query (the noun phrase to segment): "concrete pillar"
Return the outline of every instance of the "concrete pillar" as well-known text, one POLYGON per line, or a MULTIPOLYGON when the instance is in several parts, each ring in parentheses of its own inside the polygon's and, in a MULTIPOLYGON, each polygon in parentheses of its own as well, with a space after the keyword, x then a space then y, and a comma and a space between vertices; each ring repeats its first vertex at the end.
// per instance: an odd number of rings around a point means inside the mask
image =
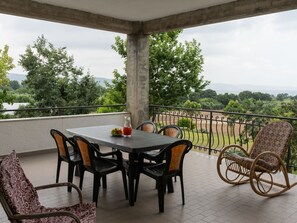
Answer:
POLYGON ((127 36, 127 101, 127 111, 131 113, 133 127, 134 127, 143 121, 149 119, 149 35, 136 34, 132 34, 127 36))

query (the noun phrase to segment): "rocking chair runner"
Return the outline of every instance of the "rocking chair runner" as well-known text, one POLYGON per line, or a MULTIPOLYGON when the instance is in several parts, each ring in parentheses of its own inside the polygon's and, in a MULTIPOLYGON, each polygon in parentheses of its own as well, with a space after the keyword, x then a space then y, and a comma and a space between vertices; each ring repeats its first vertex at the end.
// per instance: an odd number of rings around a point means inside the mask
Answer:
POLYGON ((286 122, 274 122, 263 127, 256 137, 249 154, 245 149, 238 145, 229 145, 222 150, 218 158, 217 167, 218 174, 222 180, 230 184, 243 184, 249 182, 254 192, 262 196, 271 197, 279 195, 297 184, 297 183, 291 184, 289 182, 287 171, 283 161, 289 145, 293 130, 292 126, 286 122), (281 178, 281 174, 277 174, 279 171, 283 173, 281 178))

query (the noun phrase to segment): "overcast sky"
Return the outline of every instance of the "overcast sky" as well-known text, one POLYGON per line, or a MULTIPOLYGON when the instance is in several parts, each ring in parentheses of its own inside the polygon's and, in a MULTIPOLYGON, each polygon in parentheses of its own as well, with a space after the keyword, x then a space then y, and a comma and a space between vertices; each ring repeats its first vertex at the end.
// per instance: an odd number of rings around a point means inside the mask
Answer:
MULTIPOLYGON (((297 86, 297 10, 286 12, 216 24, 198 27, 184 30, 180 38, 181 41, 196 39, 201 45, 202 53, 205 60, 203 76, 208 80, 214 83, 223 83, 280 86, 297 86)), ((121 70, 123 67, 123 60, 110 48, 114 41, 114 37, 119 34, 115 33, 84 28, 24 18, 0 14, 0 49, 7 43, 10 48, 9 53, 14 59, 16 66, 19 59, 19 55, 23 54, 27 45, 31 45, 38 37, 42 35, 57 47, 66 47, 70 55, 73 55, 77 66, 82 66, 94 76, 109 78, 113 77, 112 71, 115 69, 121 70)), ((24 73, 21 67, 17 66, 11 73, 24 73)), ((126 35, 120 35, 125 39, 126 35)))

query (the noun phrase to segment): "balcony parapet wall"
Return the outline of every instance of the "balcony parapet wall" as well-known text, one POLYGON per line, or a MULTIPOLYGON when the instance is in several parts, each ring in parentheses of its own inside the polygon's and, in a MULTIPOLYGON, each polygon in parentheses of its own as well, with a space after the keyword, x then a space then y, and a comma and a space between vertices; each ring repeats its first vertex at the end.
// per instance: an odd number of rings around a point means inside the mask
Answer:
POLYGON ((131 115, 126 112, 118 112, 116 113, 106 113, 96 114, 78 115, 62 116, 46 117, 0 120, 0 156, 8 154, 13 150, 19 153, 41 152, 57 148, 50 134, 50 129, 55 128, 67 135, 65 130, 69 128, 114 124, 115 125, 123 125, 124 116, 131 115))

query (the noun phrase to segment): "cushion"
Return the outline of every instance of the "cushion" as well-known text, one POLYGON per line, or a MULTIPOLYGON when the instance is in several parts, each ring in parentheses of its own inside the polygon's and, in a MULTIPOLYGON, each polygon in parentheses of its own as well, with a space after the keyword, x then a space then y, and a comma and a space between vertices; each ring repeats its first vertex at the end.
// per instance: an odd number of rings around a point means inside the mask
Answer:
POLYGON ((2 161, 0 165, 0 188, 5 198, 13 213, 26 214, 30 213, 34 210, 38 209, 40 207, 40 203, 38 200, 38 196, 36 190, 30 182, 25 175, 23 170, 20 165, 19 159, 16 156, 15 150, 10 155, 6 156, 2 161))
MULTIPOLYGON (((77 204, 72 206, 56 208, 49 208, 41 207, 40 211, 39 209, 37 213, 46 213, 60 211, 67 211, 71 212, 77 216, 80 219, 81 223, 96 223, 96 211, 95 204, 86 203, 84 204, 77 204)), ((60 222, 67 223, 73 223, 75 222, 73 218, 66 216, 58 216, 56 217, 45 218, 30 220, 24 220, 21 222, 26 223, 62 223, 60 222)))
MULTIPOLYGON (((55 208, 47 208, 41 205, 39 201, 37 192, 25 175, 23 170, 14 150, 10 155, 6 156, 2 161, 0 165, 0 189, 4 196, 13 213, 18 214, 46 213, 60 211, 67 211, 71 212, 76 215, 81 221, 81 223, 96 223, 96 213, 95 204, 85 203, 87 204, 77 204, 72 206, 55 208)), ((75 222, 73 218, 66 216, 58 216, 60 217, 42 218, 38 219, 22 220, 23 223, 73 223, 75 222)))

